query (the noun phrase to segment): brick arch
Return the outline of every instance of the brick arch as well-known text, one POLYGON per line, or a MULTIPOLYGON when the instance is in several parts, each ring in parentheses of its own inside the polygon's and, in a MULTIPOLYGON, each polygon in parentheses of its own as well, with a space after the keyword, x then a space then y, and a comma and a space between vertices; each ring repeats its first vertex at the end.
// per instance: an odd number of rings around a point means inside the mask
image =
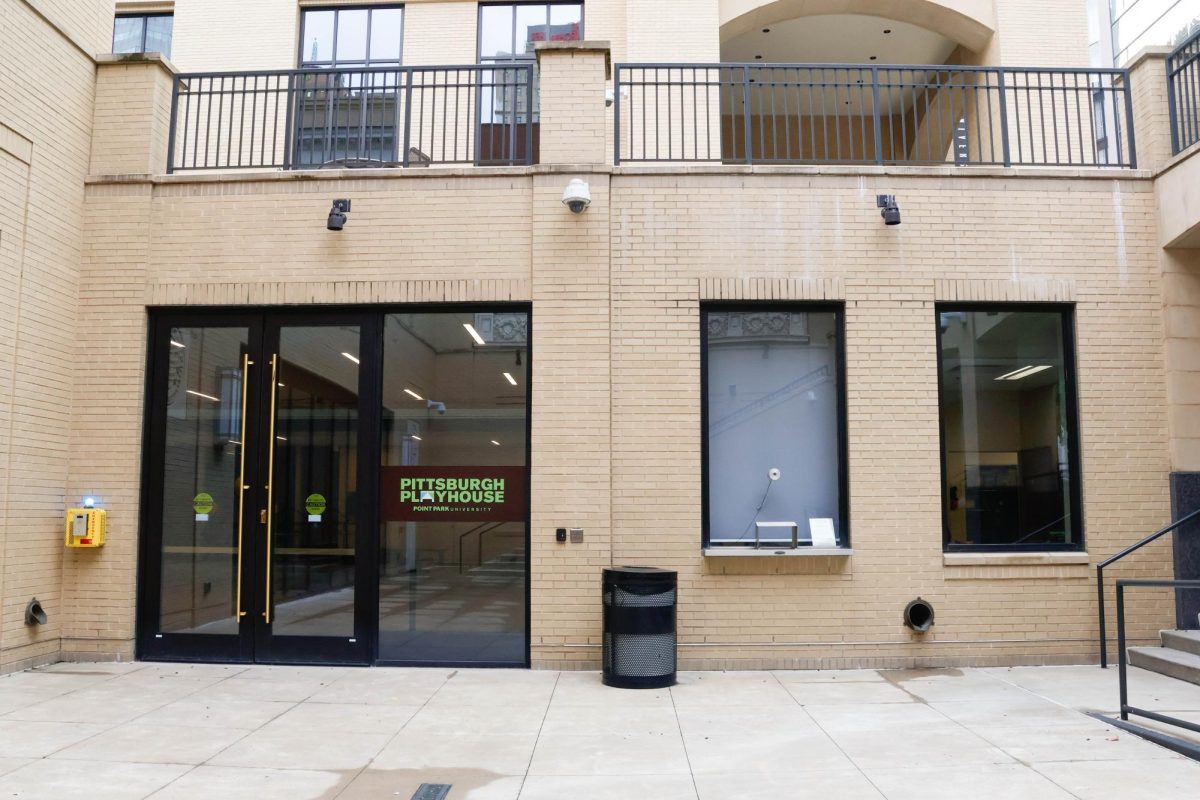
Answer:
POLYGON ((938 33, 974 52, 983 51, 994 33, 994 0, 720 0, 721 40, 725 41, 758 27, 767 26, 798 17, 834 14, 858 14, 882 17, 912 24, 938 33))

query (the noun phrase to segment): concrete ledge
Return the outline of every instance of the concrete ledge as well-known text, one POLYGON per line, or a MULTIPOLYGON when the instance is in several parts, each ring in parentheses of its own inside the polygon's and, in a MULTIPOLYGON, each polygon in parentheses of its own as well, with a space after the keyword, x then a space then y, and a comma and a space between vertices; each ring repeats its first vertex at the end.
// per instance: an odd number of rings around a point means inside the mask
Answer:
POLYGON ((603 53, 605 61, 605 79, 611 79, 612 75, 611 50, 611 42, 606 40, 581 40, 579 41, 556 41, 534 42, 533 46, 536 57, 540 60, 543 54, 549 52, 558 52, 603 53))
POLYGON ((956 553, 943 553, 943 566, 950 566, 1055 566, 1085 564, 1090 564, 1090 556, 1085 552, 995 553, 978 553, 972 552, 956 553))
POLYGON ((738 547, 719 547, 715 548, 705 548, 701 551, 705 557, 841 557, 847 557, 853 555, 853 550, 849 548, 817 548, 809 547, 776 549, 768 548, 738 547))
POLYGON ((484 167, 451 165, 438 167, 305 170, 258 169, 226 170, 129 175, 91 175, 85 181, 89 184, 151 182, 155 184, 230 183, 315 180, 388 179, 392 180, 457 177, 506 177, 569 174, 610 174, 616 176, 688 177, 692 176, 867 177, 875 176, 929 178, 1037 180, 1041 179, 1119 181, 1131 183, 1147 181, 1145 191, 1152 191, 1155 174, 1149 170, 1094 168, 999 168, 939 166, 910 167, 900 166, 783 166, 704 164, 681 164, 671 166, 645 165, 612 167, 599 164, 554 164, 484 167))
POLYGON ((123 65, 143 63, 156 64, 173 77, 178 74, 178 70, 164 54, 156 52, 148 52, 144 53, 99 54, 94 57, 98 66, 113 65, 123 65))

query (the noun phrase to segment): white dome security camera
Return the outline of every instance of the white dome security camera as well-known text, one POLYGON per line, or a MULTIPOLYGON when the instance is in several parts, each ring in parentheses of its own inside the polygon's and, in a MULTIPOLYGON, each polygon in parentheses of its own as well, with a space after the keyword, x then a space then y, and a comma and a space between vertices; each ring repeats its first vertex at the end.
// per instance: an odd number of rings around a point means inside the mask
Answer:
POLYGON ((562 203, 567 206, 572 213, 581 214, 591 204, 591 197, 588 183, 575 177, 567 184, 562 196, 562 203))
POLYGON ((768 476, 771 481, 777 481, 780 479, 782 472, 777 468, 770 468, 768 471, 768 476))

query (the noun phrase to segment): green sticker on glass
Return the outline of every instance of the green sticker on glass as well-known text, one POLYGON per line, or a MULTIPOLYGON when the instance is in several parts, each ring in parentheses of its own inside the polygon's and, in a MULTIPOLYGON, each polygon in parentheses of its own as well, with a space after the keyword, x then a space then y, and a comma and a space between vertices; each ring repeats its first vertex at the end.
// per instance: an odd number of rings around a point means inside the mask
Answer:
POLYGON ((327 506, 326 499, 323 495, 315 493, 309 495, 305 501, 305 508, 309 515, 321 515, 325 510, 327 506))
POLYGON ((204 492, 196 494, 193 500, 193 508, 195 513, 205 515, 211 512, 214 507, 214 502, 212 496, 204 492))

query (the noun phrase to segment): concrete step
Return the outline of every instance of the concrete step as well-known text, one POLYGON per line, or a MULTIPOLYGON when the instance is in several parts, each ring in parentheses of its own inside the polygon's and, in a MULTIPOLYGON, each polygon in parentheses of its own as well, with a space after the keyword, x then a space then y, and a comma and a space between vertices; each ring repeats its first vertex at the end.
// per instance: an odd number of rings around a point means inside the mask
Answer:
POLYGON ((1163 646, 1200 656, 1200 631, 1192 630, 1165 630, 1160 633, 1163 646))
POLYGON ((1128 651, 1129 663, 1135 666, 1171 677, 1200 685, 1200 655, 1164 647, 1130 647, 1128 651))

